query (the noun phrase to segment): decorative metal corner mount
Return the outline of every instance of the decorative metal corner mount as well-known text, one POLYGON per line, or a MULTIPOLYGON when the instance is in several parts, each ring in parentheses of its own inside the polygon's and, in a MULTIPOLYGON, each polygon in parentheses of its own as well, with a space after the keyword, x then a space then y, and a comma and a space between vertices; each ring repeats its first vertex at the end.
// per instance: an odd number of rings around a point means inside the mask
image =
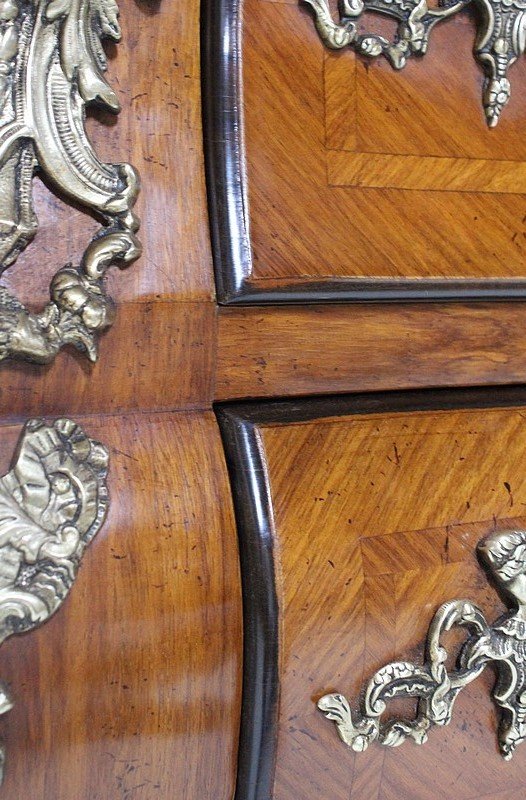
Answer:
POLYGON ((471 4, 479 8, 477 36, 473 52, 486 73, 483 90, 483 104, 487 122, 491 128, 497 125, 503 108, 509 101, 511 89, 508 73, 510 67, 526 49, 526 0, 439 0, 437 6, 429 7, 427 0, 340 0, 340 23, 334 23, 327 0, 304 0, 314 11, 316 28, 324 44, 331 49, 340 49, 350 45, 357 53, 373 58, 384 56, 395 69, 402 69, 411 55, 425 55, 431 32, 435 25, 457 14, 471 4), (374 12, 394 18, 398 23, 397 34, 392 42, 380 35, 372 33, 359 33, 357 23, 363 12, 374 12))
POLYGON ((449 725, 455 700, 461 690, 477 678, 490 662, 497 668, 497 679, 492 696, 500 712, 498 738, 500 751, 505 760, 511 759, 515 749, 526 737, 526 531, 510 530, 493 534, 479 543, 477 550, 480 559, 510 609, 492 625, 488 625, 481 609, 468 600, 454 600, 441 605, 432 620, 426 642, 425 662, 422 667, 408 662, 394 662, 380 669, 367 684, 360 712, 354 718, 347 699, 340 694, 329 694, 318 700, 318 706, 328 719, 334 721, 342 741, 357 752, 363 751, 374 741, 395 748, 411 737, 417 744, 425 743, 430 727, 449 725), (448 651, 441 642, 441 634, 455 626, 464 626, 471 634, 460 650, 456 670, 448 672, 445 665, 448 658, 448 651), (382 724, 381 717, 390 699, 409 696, 419 700, 416 718, 411 721, 396 718, 382 724))
POLYGON ((0 0, 0 274, 10 267, 36 234, 38 225, 32 198, 32 181, 37 171, 46 177, 53 188, 98 217, 103 226, 87 249, 79 266, 67 265, 58 271, 51 281, 49 302, 40 313, 32 313, 4 287, 0 285, 0 359, 20 358, 42 364, 51 362, 63 346, 71 344, 93 361, 98 358, 97 335, 113 323, 115 308, 104 287, 104 274, 113 263, 124 267, 140 256, 141 248, 136 236, 139 221, 132 211, 139 185, 137 174, 129 164, 105 164, 100 161, 88 140, 84 125, 85 107, 93 103, 113 112, 120 111, 117 96, 105 80, 106 59, 102 44, 104 37, 119 41, 121 37, 116 0, 0 0))
MULTIPOLYGON (((104 446, 88 437, 79 426, 69 419, 61 419, 50 425, 39 419, 33 419, 25 424, 10 471, 0 479, 0 644, 13 634, 27 632, 47 621, 61 606, 73 585, 83 553, 104 522, 108 504, 106 481, 109 455, 104 446)), ((0 714, 7 713, 13 705, 9 690, 0 682, 0 714)), ((0 745, 0 783, 2 777, 4 761, 4 749, 0 745)))

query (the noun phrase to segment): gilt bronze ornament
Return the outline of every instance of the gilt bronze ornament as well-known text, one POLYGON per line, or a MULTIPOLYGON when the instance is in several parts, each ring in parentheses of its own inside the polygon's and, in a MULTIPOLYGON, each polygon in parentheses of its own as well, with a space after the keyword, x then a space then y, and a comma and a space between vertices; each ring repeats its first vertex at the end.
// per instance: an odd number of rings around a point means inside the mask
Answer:
MULTIPOLYGON (((0 644, 13 634, 29 631, 47 621, 61 606, 73 585, 84 552, 104 522, 108 504, 106 481, 108 465, 108 452, 103 445, 90 439, 79 426, 69 419, 61 419, 50 425, 38 418, 27 423, 21 436, 11 469, 0 481, 0 644)), ((10 711, 13 704, 8 688, 0 682, 0 714, 10 711)), ((4 763, 4 749, 0 746, 0 782, 4 763)))
POLYGON ((340 0, 340 23, 334 22, 328 0, 301 0, 310 6, 314 13, 316 28, 324 44, 331 49, 340 49, 350 45, 357 53, 373 58, 384 56, 395 69, 402 69, 411 55, 424 55, 428 47, 430 34, 435 25, 446 20, 472 4, 480 12, 477 16, 478 30, 473 53, 485 72, 483 91, 483 104, 487 122, 490 127, 496 126, 504 107, 509 101, 511 89, 508 72, 513 63, 524 53, 526 45, 526 0, 439 0, 438 5, 430 7, 427 0, 340 0), (364 12, 373 12, 394 18, 398 22, 397 32, 393 41, 375 33, 360 33, 358 27, 359 19, 364 12))
POLYGON ((481 541, 477 549, 479 558, 510 610, 492 624, 488 624, 481 609, 468 600, 453 600, 442 605, 435 614, 428 632, 424 664, 420 666, 409 662, 394 662, 380 669, 367 684, 360 711, 354 715, 346 698, 339 693, 326 695, 318 701, 318 706, 328 719, 334 721, 341 740, 355 751, 363 751, 374 741, 394 748, 410 738, 420 745, 426 741, 430 727, 449 725, 455 700, 459 692, 479 676, 488 664, 495 665, 497 678, 492 697, 500 713, 498 740, 501 755, 507 760, 511 759, 516 748, 526 737, 526 531, 510 530, 496 533, 481 541), (449 652, 441 641, 442 633, 460 625, 467 629, 470 635, 460 651, 456 670, 450 671, 445 667, 449 652), (384 722, 380 721, 389 700, 401 697, 418 698, 418 711, 415 720, 394 719, 384 722))
POLYGON ((55 189, 99 218, 103 226, 87 249, 79 265, 66 265, 55 274, 50 287, 50 301, 42 311, 33 314, 4 287, 0 286, 0 359, 20 358, 39 363, 50 363, 64 345, 72 345, 94 362, 97 357, 97 335, 114 322, 114 304, 105 291, 104 276, 110 265, 127 266, 139 256, 141 249, 136 236, 138 221, 132 210, 138 191, 138 176, 129 164, 102 164, 87 138, 84 123, 86 105, 95 104, 114 112, 119 110, 118 97, 103 78, 107 60, 101 43, 104 38, 119 40, 118 8, 115 0, 0 0, 0 274, 10 267, 36 234, 38 225, 33 206, 32 183, 35 173, 40 172, 55 189))

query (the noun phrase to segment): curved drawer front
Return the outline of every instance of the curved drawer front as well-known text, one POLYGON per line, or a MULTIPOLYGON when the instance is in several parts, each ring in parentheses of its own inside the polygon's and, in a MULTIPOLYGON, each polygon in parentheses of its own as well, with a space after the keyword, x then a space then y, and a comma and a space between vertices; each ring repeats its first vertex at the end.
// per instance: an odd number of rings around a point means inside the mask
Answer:
POLYGON ((477 18, 464 9, 471 0, 447 6, 456 13, 429 30, 433 12, 413 0, 399 4, 384 0, 362 0, 339 4, 347 10, 347 29, 368 29, 392 41, 396 15, 400 21, 413 10, 413 20, 398 35, 406 41, 409 27, 420 42, 410 43, 424 52, 429 32, 429 47, 422 59, 410 57, 400 72, 379 55, 387 41, 372 43, 366 58, 364 49, 330 25, 330 14, 337 21, 336 3, 319 0, 276 2, 265 0, 207 0, 205 4, 205 132, 207 141, 209 194, 220 302, 283 302, 358 299, 524 297, 524 195, 526 191, 526 148, 523 135, 526 88, 525 60, 513 58, 514 48, 520 47, 521 9, 495 0, 477 0, 487 9, 477 18), (488 127, 491 102, 507 100, 507 91, 489 94, 493 58, 508 72, 513 92, 495 127, 488 127), (492 50, 475 62, 472 45, 478 35, 479 44, 492 50), (501 25, 502 39, 483 28, 501 25), (358 19, 363 7, 381 12, 358 19), (315 29, 313 14, 321 24, 315 29))
MULTIPOLYGON (((508 582, 522 574, 520 539, 509 545, 514 557, 500 559, 503 542, 496 542, 488 576, 477 559, 477 542, 497 532, 526 527, 525 430, 526 394, 523 390, 426 393, 224 407, 220 414, 234 487, 240 533, 245 605, 245 688, 237 800, 287 800, 302 797, 432 800, 439 798, 513 798, 522 786, 526 746, 520 746, 508 762, 499 753, 497 730, 499 711, 492 702, 495 673, 482 667, 498 657, 485 649, 485 634, 496 636, 492 623, 508 610, 493 587, 509 589, 508 607, 512 607, 519 583, 508 582), (456 608, 464 615, 476 606, 481 624, 465 619, 441 623, 440 642, 444 649, 446 674, 455 682, 455 656, 471 635, 470 663, 475 665, 455 703, 449 726, 440 721, 420 748, 411 740, 392 750, 372 738, 366 752, 354 752, 339 740, 336 727, 325 719, 316 704, 323 695, 340 692, 349 699, 354 721, 359 720, 360 692, 370 678, 389 662, 403 662, 417 673, 431 657, 423 651, 433 614, 447 601, 465 598, 470 604, 456 608), (516 575, 504 574, 515 557, 516 575)), ((417 700, 407 694, 419 694, 409 680, 402 698, 389 701, 384 720, 415 718, 417 700)), ((522 661, 520 622, 514 619, 503 647, 512 647, 510 659, 520 673, 522 661)), ((497 664, 506 683, 506 665, 497 664)))

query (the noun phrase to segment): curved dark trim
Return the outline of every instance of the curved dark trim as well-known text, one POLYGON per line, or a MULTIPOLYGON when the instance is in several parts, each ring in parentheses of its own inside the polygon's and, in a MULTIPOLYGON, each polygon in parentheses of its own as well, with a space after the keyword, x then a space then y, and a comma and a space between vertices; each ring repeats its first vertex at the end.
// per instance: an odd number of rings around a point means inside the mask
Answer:
POLYGON ((248 225, 248 213, 245 189, 242 126, 241 26, 242 22, 242 0, 201 0, 202 99, 205 161, 207 181, 209 214, 218 299, 225 304, 243 293, 245 281, 252 272, 252 256, 248 225))
MULTIPOLYGON (((506 386, 455 388, 439 388, 317 396, 287 399, 230 401, 215 405, 219 419, 226 417, 234 419, 246 426, 256 428, 266 425, 290 424, 333 417, 370 414, 380 414, 401 412, 468 409, 486 409, 526 405, 526 383, 506 386)), ((263 479, 268 480, 263 465, 263 479)))
POLYGON ((269 483, 259 426, 283 424, 349 415, 457 409, 486 409, 526 405, 526 385, 498 388, 425 390, 387 393, 375 393, 294 400, 261 401, 222 404, 216 407, 231 480, 238 531, 243 598, 244 636, 243 688, 237 781, 235 800, 272 800, 274 775, 278 731, 279 671, 279 612, 274 561, 274 531, 269 483))
MULTIPOLYGON (((295 283, 284 283, 275 288, 253 287, 246 278, 242 281, 240 290, 227 296, 219 295, 219 305, 235 305, 239 306, 260 305, 360 302, 434 302, 502 301, 524 300, 526 296, 526 280, 477 280, 434 280, 430 279, 406 280, 373 280, 332 278, 325 281, 307 281, 295 283)), ((224 274, 221 280, 223 284, 226 279, 224 274)))
POLYGON ((375 301, 434 301, 507 300, 526 298, 526 278, 509 280, 385 279, 333 278, 317 281, 284 282, 277 287, 265 288, 250 280, 253 266, 249 226, 248 189, 244 163, 242 63, 242 20, 243 0, 202 0, 202 81, 204 140, 209 212, 218 301, 223 305, 281 304, 322 302, 375 301))
POLYGON ((235 800, 271 800, 276 749, 279 682, 279 648, 278 637, 279 615, 274 568, 272 510, 264 460, 257 430, 249 421, 226 410, 219 410, 218 414, 231 481, 238 530, 243 602, 244 633, 243 654, 243 684, 237 782, 235 800))

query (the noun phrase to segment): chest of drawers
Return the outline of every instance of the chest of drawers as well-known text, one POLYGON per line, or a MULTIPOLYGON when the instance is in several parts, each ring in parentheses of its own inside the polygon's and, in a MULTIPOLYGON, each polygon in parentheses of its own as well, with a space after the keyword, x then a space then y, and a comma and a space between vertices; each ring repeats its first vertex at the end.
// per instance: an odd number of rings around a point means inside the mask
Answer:
MULTIPOLYGON (((430 29, 430 9, 396 3, 398 19, 412 29, 393 40, 393 20, 382 6, 365 22, 350 2, 325 9, 326 3, 264 0, 178 0, 120 0, 122 41, 110 54, 108 76, 123 106, 119 121, 97 110, 85 122, 90 139, 103 161, 130 160, 142 175, 142 189, 136 204, 144 253, 136 266, 106 279, 118 310, 114 326, 100 338, 97 363, 66 347, 48 366, 7 359, 0 367, 0 467, 8 474, 23 424, 30 418, 73 418, 110 453, 108 518, 85 555, 71 594, 50 622, 1 646, 0 673, 15 704, 0 720, 7 761, 0 797, 34 800, 310 800, 432 800, 518 800, 523 797, 522 688, 526 667, 521 600, 526 396, 525 144, 526 73, 522 58, 510 67, 511 99, 492 99, 472 43, 486 18, 461 9, 430 29), (392 59, 405 46, 415 54, 427 30, 429 49, 398 72, 385 60, 363 58, 364 48, 380 49, 392 59), (380 736, 363 691, 392 662, 402 665, 376 679, 387 705, 380 736), (387 728, 408 739, 415 716, 429 741, 382 747, 387 728), (322 38, 347 35, 356 23, 358 32, 347 48, 328 49, 322 38), (429 630, 436 611, 456 599, 441 623, 429 630), (498 750, 511 736, 517 751, 509 761, 498 750), (430 647, 437 629, 443 653, 430 647)), ((100 223, 44 183, 33 182, 39 236, 3 276, 4 287, 32 307, 44 303, 58 263, 76 262, 100 223)), ((521 48, 523 22, 518 6, 490 5, 503 30, 492 38, 488 75, 521 48)))

